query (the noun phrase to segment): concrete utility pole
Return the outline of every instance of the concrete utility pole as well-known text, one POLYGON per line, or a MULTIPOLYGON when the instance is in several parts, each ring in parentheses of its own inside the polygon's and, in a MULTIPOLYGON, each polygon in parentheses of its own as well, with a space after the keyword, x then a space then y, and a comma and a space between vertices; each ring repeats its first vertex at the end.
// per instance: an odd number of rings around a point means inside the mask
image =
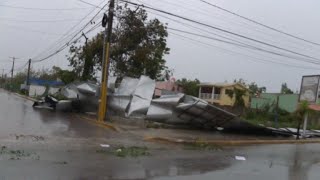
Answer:
MULTIPOLYGON (((13 62, 11 72, 11 87, 12 87, 13 83, 13 79, 14 71, 15 60, 19 58, 14 57, 10 57, 8 58, 12 58, 13 62)), ((11 89, 11 88, 10 88, 10 89, 11 89)))
POLYGON ((3 89, 5 81, 4 76, 4 70, 6 69, 2 69, 2 74, 1 78, 2 76, 1 80, 2 84, 1 82, 1 86, 3 89))
POLYGON ((13 76, 14 70, 15 60, 18 58, 12 57, 8 57, 13 59, 13 62, 11 72, 11 81, 13 81, 13 76))
POLYGON ((31 59, 29 59, 28 64, 28 69, 26 82, 27 94, 29 97, 29 93, 27 92, 29 92, 30 78, 30 73, 31 63, 31 59))
POLYGON ((114 12, 114 8, 115 0, 110 0, 108 17, 107 18, 107 28, 105 28, 104 37, 104 42, 103 61, 102 74, 101 91, 98 116, 98 121, 103 122, 105 118, 106 114, 107 106, 107 91, 108 73, 110 54, 110 50, 109 52, 110 46, 110 41, 112 32, 112 28, 114 12))

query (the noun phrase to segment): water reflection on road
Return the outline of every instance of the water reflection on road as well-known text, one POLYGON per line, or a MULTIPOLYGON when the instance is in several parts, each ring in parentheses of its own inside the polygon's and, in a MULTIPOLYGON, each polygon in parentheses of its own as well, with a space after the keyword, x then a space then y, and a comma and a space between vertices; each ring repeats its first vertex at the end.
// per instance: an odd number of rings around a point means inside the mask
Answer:
POLYGON ((272 145, 262 146, 240 147, 235 152, 235 153, 246 156, 248 160, 234 163, 230 167, 223 169, 199 175, 174 177, 166 177, 154 178, 158 180, 187 179, 218 179, 229 180, 233 179, 242 180, 254 179, 263 180, 268 180, 272 179, 277 180, 320 180, 320 145, 316 144, 305 144, 303 145, 272 145))

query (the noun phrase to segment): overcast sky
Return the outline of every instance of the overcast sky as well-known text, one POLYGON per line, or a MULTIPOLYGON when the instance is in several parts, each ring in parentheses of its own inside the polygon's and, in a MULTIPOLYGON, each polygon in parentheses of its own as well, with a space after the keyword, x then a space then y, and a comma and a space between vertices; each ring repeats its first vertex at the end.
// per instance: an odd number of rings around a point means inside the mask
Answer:
MULTIPOLYGON (((262 86, 266 86, 268 92, 279 92, 281 83, 286 82, 294 91, 299 90, 302 75, 319 74, 320 65, 306 63, 306 58, 292 54, 233 36, 202 26, 177 19, 181 22, 200 28, 201 30, 190 27, 151 13, 149 17, 157 17, 163 22, 168 23, 169 27, 217 38, 213 33, 229 37, 256 47, 279 53, 290 55, 303 61, 278 56, 253 50, 246 49, 199 37, 169 30, 168 46, 171 48, 170 55, 166 56, 167 65, 174 70, 174 77, 179 78, 185 77, 191 79, 197 78, 204 82, 222 82, 242 78, 249 82, 255 82, 262 86), (278 62, 283 64, 275 64, 266 61, 278 62), (305 68, 291 67, 292 65, 305 68)), ((8 72, 11 67, 11 63, 8 58, 12 56, 18 57, 16 65, 18 69, 30 58, 37 59, 42 58, 59 48, 55 46, 48 51, 48 47, 56 44, 57 40, 91 11, 97 12, 99 10, 76 0, 0 0, 0 69, 5 68, 8 72), (68 11, 17 9, 1 6, 1 5, 48 9, 75 8, 82 8, 68 11)), ((314 0, 258 0, 206 0, 212 3, 275 28, 311 41, 320 43, 320 26, 319 22, 320 16, 320 1, 314 0)), ((207 5, 198 0, 133 0, 134 2, 143 3, 208 24, 293 51, 320 59, 320 46, 313 45, 267 29, 207 5)), ((33 64, 33 68, 47 68, 54 65, 68 68, 68 62, 65 56, 67 51, 63 52, 41 63, 33 64)), ((78 30, 96 13, 92 13, 73 30, 78 30)), ((103 0, 89 0, 94 4, 100 4, 103 0)), ((94 32, 87 35, 93 36, 94 32)))

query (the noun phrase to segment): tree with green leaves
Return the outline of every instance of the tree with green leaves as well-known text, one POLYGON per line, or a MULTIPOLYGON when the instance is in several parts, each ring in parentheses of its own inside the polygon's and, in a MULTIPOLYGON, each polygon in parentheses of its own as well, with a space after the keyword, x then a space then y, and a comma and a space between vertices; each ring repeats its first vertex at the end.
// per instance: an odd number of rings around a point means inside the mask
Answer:
POLYGON ((264 87, 260 87, 254 82, 250 83, 248 86, 248 90, 249 88, 250 92, 251 95, 265 93, 266 91, 266 87, 262 86, 264 87))
POLYGON ((185 94, 193 96, 198 97, 199 90, 199 86, 198 86, 200 83, 201 82, 197 79, 191 80, 185 78, 179 79, 177 82, 182 88, 185 94))
POLYGON ((288 89, 287 83, 282 83, 281 88, 281 93, 284 94, 293 94, 294 93, 289 87, 288 89))
MULTIPOLYGON (((153 79, 159 79, 161 76, 163 71, 166 70, 164 55, 169 53, 170 50, 167 46, 166 39, 168 35, 166 26, 157 19, 148 19, 147 13, 144 9, 138 8, 133 10, 129 8, 126 6, 118 6, 116 12, 115 26, 111 37, 110 58, 111 58, 109 71, 114 75, 120 77, 128 76, 133 77, 138 77, 144 74, 151 77, 153 79)), ((99 33, 85 44, 81 46, 72 46, 70 49, 70 53, 68 59, 76 74, 80 75, 82 80, 95 79, 97 70, 101 70, 103 46, 103 33, 99 33)))
POLYGON ((226 93, 231 99, 235 98, 235 100, 233 106, 234 107, 240 108, 244 108, 245 106, 245 102, 243 98, 246 94, 246 90, 241 89, 237 88, 233 88, 233 90, 227 90, 226 93))

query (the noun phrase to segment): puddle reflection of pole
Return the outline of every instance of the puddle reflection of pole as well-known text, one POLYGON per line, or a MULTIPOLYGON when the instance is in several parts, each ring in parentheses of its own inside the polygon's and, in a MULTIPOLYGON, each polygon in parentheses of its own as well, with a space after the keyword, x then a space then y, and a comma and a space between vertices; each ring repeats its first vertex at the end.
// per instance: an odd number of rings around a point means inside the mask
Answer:
MULTIPOLYGON (((293 163, 288 169, 288 180, 308 180, 308 173, 311 167, 315 164, 319 163, 320 159, 317 157, 311 156, 306 154, 306 152, 309 150, 305 147, 308 145, 296 145, 295 148, 293 155, 293 163)), ((291 164, 290 162, 289 165, 291 164)))
MULTIPOLYGON (((293 155, 293 164, 290 166, 289 167, 288 180, 302 180, 302 179, 306 180, 308 179, 306 171, 309 169, 303 166, 302 152, 304 151, 304 147, 299 145, 296 145, 295 148, 293 155)), ((289 164, 291 164, 290 162, 289 164)))

